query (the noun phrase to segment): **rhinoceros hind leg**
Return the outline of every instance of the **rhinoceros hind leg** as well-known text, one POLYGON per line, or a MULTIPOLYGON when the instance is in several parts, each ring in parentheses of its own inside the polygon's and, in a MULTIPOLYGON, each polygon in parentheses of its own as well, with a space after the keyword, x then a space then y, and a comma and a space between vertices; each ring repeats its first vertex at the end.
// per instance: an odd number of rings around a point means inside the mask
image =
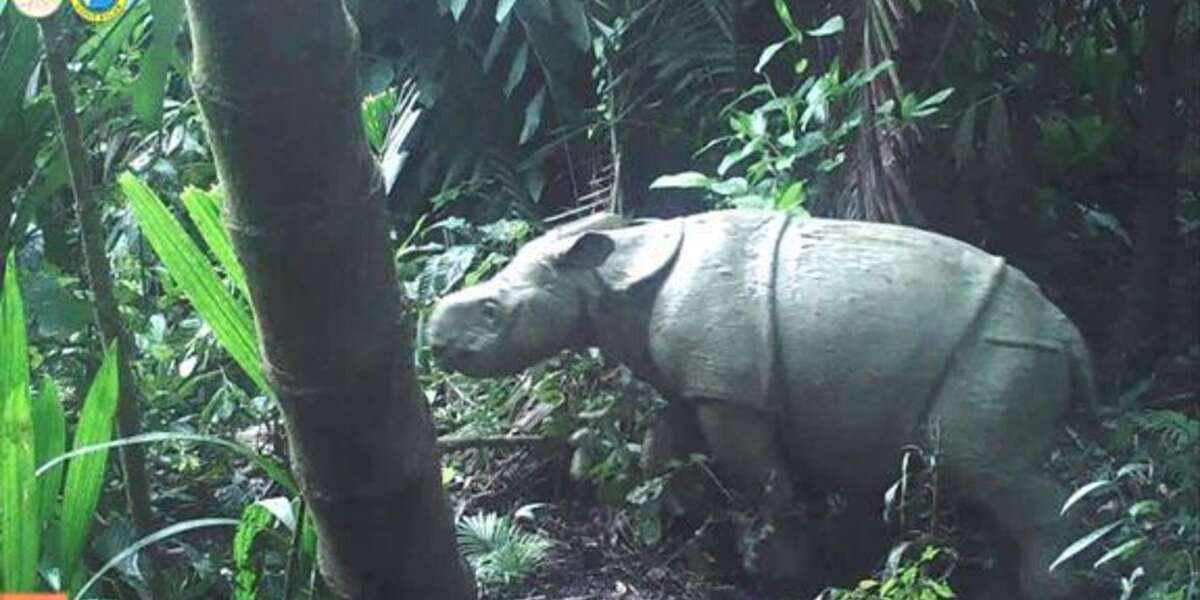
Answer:
POLYGON ((1060 567, 1053 572, 1048 570, 1051 563, 1072 540, 1071 522, 1058 514, 1066 495, 1065 490, 1046 475, 1032 472, 1018 476, 1004 487, 978 490, 971 499, 990 513, 1003 533, 1017 544, 1019 555, 1019 585, 1023 600, 1070 600, 1083 597, 1085 592, 1079 578, 1069 573, 1069 569, 1060 567))

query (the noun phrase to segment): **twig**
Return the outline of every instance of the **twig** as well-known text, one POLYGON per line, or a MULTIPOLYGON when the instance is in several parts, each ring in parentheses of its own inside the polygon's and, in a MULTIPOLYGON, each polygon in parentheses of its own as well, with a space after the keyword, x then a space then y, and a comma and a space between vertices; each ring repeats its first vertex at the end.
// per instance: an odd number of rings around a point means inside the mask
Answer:
MULTIPOLYGON (((118 356, 118 372, 120 388, 116 420, 120 437, 136 436, 141 430, 141 394, 134 380, 130 362, 134 352, 133 341, 121 317, 114 291, 113 278, 104 245, 106 237, 94 191, 92 174, 77 114, 77 104, 70 84, 66 58, 68 40, 65 31, 53 16, 38 21, 45 55, 48 77, 53 97, 79 225, 86 275, 95 306, 95 318, 105 345, 115 345, 118 356)), ((135 528, 139 536, 149 535, 154 529, 149 487, 146 474, 144 449, 137 445, 121 447, 120 456, 125 478, 127 502, 135 528)), ((167 587, 156 567, 153 553, 148 548, 143 554, 146 563, 146 578, 153 598, 168 598, 167 587)))
POLYGON ((306 517, 305 510, 305 500, 301 497, 298 503, 295 525, 289 549, 283 586, 285 600, 291 600, 296 570, 299 566, 303 540, 303 532, 306 517))
POLYGON ((565 445, 563 440, 541 436, 480 436, 476 437, 446 437, 438 439, 438 448, 443 452, 449 452, 480 448, 505 449, 542 446, 565 445))

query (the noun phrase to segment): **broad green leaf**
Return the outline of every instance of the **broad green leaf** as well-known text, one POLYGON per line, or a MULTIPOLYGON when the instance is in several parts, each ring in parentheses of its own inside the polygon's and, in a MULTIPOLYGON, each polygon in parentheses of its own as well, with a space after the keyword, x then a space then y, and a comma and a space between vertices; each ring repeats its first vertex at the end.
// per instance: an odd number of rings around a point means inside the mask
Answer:
MULTIPOLYGON (((41 389, 35 399, 33 407, 33 420, 35 440, 35 464, 40 465, 65 452, 66 434, 66 422, 58 387, 52 378, 46 377, 43 381, 41 389)), ((43 530, 52 515, 57 502, 63 479, 63 469, 61 465, 53 468, 42 476, 39 482, 40 522, 39 530, 43 530)))
POLYGON ((149 432, 125 438, 74 448, 69 452, 55 457, 38 467, 36 476, 45 476, 51 470, 64 463, 73 459, 119 447, 158 442, 191 442, 209 444, 228 449, 245 458, 258 467, 269 477, 293 495, 299 493, 298 487, 286 468, 269 457, 260 454, 251 448, 239 443, 208 435, 178 432, 149 432))
POLYGON ((244 304, 237 302, 221 282, 212 264, 153 191, 131 173, 124 173, 119 178, 120 185, 134 209, 140 228, 166 267, 168 272, 215 334, 218 341, 264 393, 271 394, 259 358, 259 344, 250 311, 244 304))
POLYGON ((1088 534, 1077 540, 1069 546, 1053 561, 1048 570, 1052 571, 1058 566, 1086 549, 1122 524, 1122 521, 1116 521, 1098 528, 1088 534))
MULTIPOLYGON (((60 536, 61 565, 64 582, 77 582, 78 569, 82 566, 81 559, 88 537, 101 491, 107 465, 108 451, 91 453, 68 465, 64 490, 60 536)), ((109 441, 112 435, 113 421, 119 395, 118 373, 117 369, 118 353, 113 346, 106 351, 103 362, 89 389, 82 406, 74 437, 73 449, 109 441)))
POLYGON ((468 0, 450 0, 450 11, 455 21, 459 21, 468 4, 468 0))
POLYGON ((183 0, 150 0, 153 23, 150 45, 141 57, 138 75, 132 89, 134 112, 146 127, 156 128, 161 125, 164 97, 169 71, 171 55, 176 52, 176 42, 185 16, 183 0))
POLYGON ((801 180, 793 183, 781 194, 776 203, 775 208, 778 210, 788 212, 800 207, 805 202, 805 181, 801 180))
POLYGON ((220 265, 235 283, 245 300, 249 298, 244 272, 235 254, 229 235, 221 224, 220 207, 223 200, 221 193, 216 190, 206 192, 189 186, 181 195, 181 199, 192 221, 196 226, 209 249, 216 258, 220 265))
POLYGON ((708 176, 698 172, 686 172, 682 173, 659 176, 650 186, 651 189, 677 188, 703 188, 708 186, 711 181, 708 176))
POLYGON ((841 15, 835 15, 829 19, 819 27, 805 32, 810 36, 819 37, 833 35, 839 33, 844 30, 845 26, 844 20, 841 15))
POLYGON ((238 520, 222 518, 207 518, 205 519, 196 519, 174 524, 164 528, 141 539, 119 552, 101 567, 79 590, 72 598, 85 598, 88 591, 111 570, 142 550, 146 547, 179 534, 198 529, 214 527, 233 527, 238 525, 238 520))
POLYGON ((7 261, 0 304, 0 393, 0 509, 3 513, 0 523, 0 572, 4 589, 18 591, 32 591, 36 583, 39 554, 38 484, 33 478, 35 444, 28 384, 28 361, 23 308, 16 279, 15 260, 10 252, 7 261))

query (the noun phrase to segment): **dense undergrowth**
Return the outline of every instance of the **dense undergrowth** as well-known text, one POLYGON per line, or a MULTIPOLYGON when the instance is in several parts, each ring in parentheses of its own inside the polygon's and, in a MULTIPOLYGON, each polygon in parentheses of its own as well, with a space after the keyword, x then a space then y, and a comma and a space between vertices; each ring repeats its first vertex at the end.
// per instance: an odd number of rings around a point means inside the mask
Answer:
MULTIPOLYGON (((794 597, 744 575, 736 550, 757 543, 754 510, 723 483, 717 468, 700 455, 663 475, 642 469, 644 434, 664 401, 622 367, 592 353, 559 356, 516 377, 480 381, 439 370, 421 337, 421 325, 436 298, 494 274, 518 248, 565 212, 611 206, 647 216, 737 206, 804 213, 827 206, 876 175, 876 197, 923 206, 926 224, 1000 253, 1029 273, 1104 351, 1138 247, 1147 239, 1135 227, 1147 160, 1139 133, 1146 122, 1147 14, 1143 2, 951 3, 878 14, 879 3, 844 4, 841 16, 784 2, 748 2, 751 42, 726 55, 712 44, 737 30, 727 1, 702 0, 636 3, 581 2, 567 25, 539 19, 531 3, 457 1, 424 4, 399 26, 381 5, 364 8, 364 129, 392 199, 396 269, 414 321, 414 359, 444 447, 443 482, 451 494, 460 546, 488 598, 603 596, 668 599, 794 597), (394 44, 415 23, 456 42, 431 51, 425 35, 394 44), (887 162, 863 149, 888 149, 887 162)), ((219 225, 216 174, 188 82, 180 0, 133 3, 124 18, 100 29, 73 28, 71 68, 97 189, 120 315, 132 335, 142 423, 148 468, 157 533, 142 538, 128 515, 124 473, 110 444, 52 464, 54 455, 111 440, 116 376, 93 319, 65 159, 59 150, 36 26, 5 3, 0 8, 0 247, 7 257, 0 321, 0 586, 78 590, 91 579, 105 598, 144 595, 150 568, 165 575, 173 598, 325 598, 312 527, 290 474, 284 426, 262 372, 243 276, 219 225)), ((1046 467, 1075 492, 1064 509, 1088 524, 1054 567, 1082 572, 1106 599, 1183 600, 1200 599, 1200 341, 1197 336, 1200 150, 1196 149, 1195 101, 1181 92, 1172 105, 1181 137, 1169 229, 1155 234, 1172 240, 1161 344, 1132 348, 1121 391, 1090 424, 1069 423, 1046 467)), ((880 551, 834 581, 818 568, 806 589, 847 600, 969 598, 981 580, 1004 569, 1005 544, 984 535, 973 518, 938 505, 936 466, 929 456, 905 455, 906 490, 887 499, 892 524, 880 551)), ((804 499, 828 554, 839 555, 839 495, 822 489, 804 499)), ((1177 1, 1178 40, 1185 50, 1200 25, 1200 6, 1177 1)), ((1195 84, 1197 73, 1179 65, 1177 79, 1195 84)))

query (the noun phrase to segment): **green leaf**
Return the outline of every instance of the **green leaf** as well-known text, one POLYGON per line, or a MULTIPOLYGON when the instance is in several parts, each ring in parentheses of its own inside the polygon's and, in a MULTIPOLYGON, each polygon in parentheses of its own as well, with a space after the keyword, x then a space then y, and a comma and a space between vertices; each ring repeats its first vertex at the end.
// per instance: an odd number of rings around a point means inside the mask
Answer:
POLYGON ((10 252, 7 256, 0 298, 0 411, 4 410, 9 396, 17 390, 29 390, 29 372, 28 353, 24 309, 17 281, 14 253, 10 252))
POLYGON ((541 123, 544 110, 545 101, 547 94, 547 89, 544 85, 537 93, 526 108, 524 116, 524 121, 519 140, 519 145, 523 145, 532 138, 539 128, 541 123))
MULTIPOLYGON (((60 531, 61 567, 63 571, 63 581, 74 582, 82 564, 81 560, 98 502, 106 469, 108 453, 104 451, 89 454, 67 466, 60 531)), ((117 363, 119 355, 113 346, 106 350, 104 360, 91 385, 80 410, 80 416, 75 433, 73 447, 78 448, 109 441, 112 433, 113 421, 119 394, 117 363)))
POLYGON ((149 535, 120 551, 107 562, 80 588, 79 592, 71 597, 84 598, 89 590, 110 571, 146 547, 176 535, 197 529, 213 527, 228 527, 237 526, 239 521, 234 519, 218 518, 208 518, 191 520, 169 526, 149 535))
POLYGON ((686 172, 682 173, 659 176, 650 186, 651 189, 681 188, 704 188, 709 186, 711 181, 709 177, 699 172, 686 172))
POLYGON ((463 13, 468 4, 468 0, 450 0, 450 9, 455 21, 460 21, 463 13))
POLYGON ((763 143, 762 139, 753 139, 738 150, 725 156, 719 165, 717 170, 718 176, 724 176, 730 169, 757 152, 761 149, 763 143))
POLYGON ((1147 499, 1136 502, 1127 510, 1129 516, 1135 519, 1148 516, 1157 516, 1161 514, 1162 510, 1162 506, 1159 501, 1151 499, 1147 499))
POLYGON ((157 128, 161 125, 163 102, 169 71, 171 55, 176 52, 176 41, 185 16, 183 0, 150 0, 151 10, 153 17, 153 26, 150 45, 141 57, 138 75, 132 89, 134 112, 146 127, 157 128))
POLYGON ((244 304, 237 302, 221 282, 212 264, 153 191, 131 173, 124 173, 118 178, 121 188, 133 207, 140 228, 171 276, 212 330, 218 341, 242 368, 263 393, 272 393, 264 375, 259 358, 259 343, 250 311, 244 304))
POLYGON ((40 57, 40 49, 39 38, 35 21, 18 14, 0 15, 0 31, 4 31, 4 36, 0 38, 0 124, 17 114, 23 103, 28 81, 40 57))
POLYGON ((750 191, 748 181, 742 177, 734 177, 729 179, 712 182, 708 187, 711 192, 723 196, 743 195, 750 191))
POLYGON ((1101 479, 1089 483, 1077 489, 1064 503, 1060 511, 1060 515, 1064 514, 1076 503, 1093 492, 1111 485, 1110 481, 1106 479, 1101 479))
MULTIPOLYGON (((66 424, 64 410, 60 400, 58 387, 52 378, 46 377, 33 405, 33 422, 35 438, 35 464, 42 464, 65 451, 66 435, 66 424)), ((63 479, 63 467, 57 466, 44 475, 39 482, 40 520, 39 531, 43 529, 52 515, 57 502, 63 479)))
POLYGON ((100 78, 104 77, 125 48, 134 32, 140 29, 139 26, 151 11, 151 2, 134 2, 116 20, 106 23, 97 29, 94 34, 81 43, 75 53, 74 61, 88 64, 89 70, 100 78))
POLYGON ((843 17, 839 15, 835 15, 829 19, 819 27, 805 32, 810 36, 819 37, 827 36, 837 34, 844 30, 845 24, 843 17))
POLYGON ((527 66, 530 47, 528 43, 523 43, 518 50, 510 69, 506 83, 504 87, 504 93, 506 97, 511 96, 513 92, 523 79, 527 66))
POLYGON ((497 22, 503 22, 507 19, 509 14, 516 2, 516 0, 500 0, 497 5, 495 17, 497 22))
POLYGON ((787 40, 775 43, 768 46, 762 52, 754 69, 755 73, 761 73, 765 67, 780 50, 787 45, 787 40))
POLYGON ((233 544, 233 550, 235 569, 234 579, 236 600, 254 600, 257 596, 257 586, 258 576, 253 558, 253 544, 259 533, 270 530, 275 518, 264 506, 256 503, 245 507, 238 523, 233 544))
POLYGON ((806 198, 805 189, 805 181, 801 180, 793 183, 780 195, 776 201, 775 206, 776 210, 789 212, 801 206, 804 202, 806 198))
POLYGON ((245 299, 250 298, 243 269, 234 252, 231 239, 221 223, 220 208, 223 201, 222 194, 215 189, 207 192, 188 186, 181 195, 181 200, 204 241, 221 266, 234 282, 245 299))
POLYGON ((16 279, 15 261, 11 252, 7 259, 0 305, 0 425, 0 503, 3 513, 0 523, 0 568, 4 589, 15 590, 33 590, 36 583, 39 554, 40 528, 38 490, 33 471, 35 456, 34 430, 28 384, 28 353, 23 309, 16 279))
POLYGON ((796 25, 794 20, 791 15, 787 4, 787 0, 774 0, 774 6, 781 22, 789 32, 793 39, 800 43, 803 39, 803 35, 796 25))
POLYGON ((76 458, 125 446, 159 442, 189 442, 209 444, 228 449, 245 458, 260 469, 275 482, 294 495, 299 493, 298 487, 286 468, 269 457, 261 454, 246 445, 209 435, 179 432, 149 432, 134 436, 73 448, 70 452, 55 457, 38 467, 36 475, 40 477, 46 475, 49 471, 66 462, 76 458))
POLYGON ((513 10, 525 31, 532 53, 541 69, 555 110, 561 122, 572 122, 583 114, 580 90, 590 89, 588 70, 579 68, 581 62, 590 60, 591 38, 587 16, 578 0, 546 0, 516 2, 513 10))
POLYGON ((1077 540, 1069 546, 1053 561, 1048 570, 1052 571, 1058 566, 1086 549, 1122 524, 1122 521, 1116 521, 1098 528, 1088 534, 1077 540))
POLYGON ((1139 552, 1148 539, 1144 537, 1137 537, 1121 544, 1106 553, 1093 564, 1093 569, 1097 568, 1117 558, 1128 558, 1139 552))

